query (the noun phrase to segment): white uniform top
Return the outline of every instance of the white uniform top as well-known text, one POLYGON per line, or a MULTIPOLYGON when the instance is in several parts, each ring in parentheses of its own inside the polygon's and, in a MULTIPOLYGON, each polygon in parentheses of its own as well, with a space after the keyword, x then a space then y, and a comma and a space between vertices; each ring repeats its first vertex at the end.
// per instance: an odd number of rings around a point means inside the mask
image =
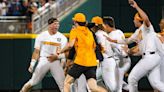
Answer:
POLYGON ((138 36, 140 30, 141 32, 142 30, 142 36, 144 40, 144 37, 147 37, 147 34, 150 33, 154 33, 155 32, 153 27, 151 24, 150 27, 146 27, 144 23, 137 29, 136 30, 127 40, 127 43, 137 42, 136 41, 138 42, 139 40, 137 36, 138 36))
POLYGON ((103 57, 106 58, 113 56, 113 51, 111 47, 111 43, 106 38, 105 36, 108 36, 108 34, 102 30, 98 30, 95 34, 96 34, 97 40, 99 44, 101 44, 102 47, 102 46, 105 52, 103 53, 103 57), (105 36, 104 35, 105 35, 105 36))
POLYGON ((142 39, 143 40, 139 41, 138 45, 139 43, 139 47, 140 53, 154 52, 158 52, 161 54, 159 55, 164 55, 164 52, 162 51, 163 49, 162 50, 162 45, 159 38, 158 38, 156 33, 155 32, 153 27, 151 23, 149 27, 144 26, 146 25, 144 23, 140 28, 136 30, 136 32, 128 39, 137 39, 137 36, 140 30, 142 31, 142 39))
POLYGON ((125 37, 123 32, 121 30, 117 29, 113 31, 108 34, 111 39, 116 40, 118 40, 116 41, 120 44, 116 44, 112 43, 112 47, 114 44, 115 48, 114 49, 116 57, 118 55, 127 56, 127 52, 126 54, 122 47, 123 46, 124 46, 125 41, 125 37))
POLYGON ((40 51, 40 56, 42 57, 46 57, 51 55, 52 54, 56 54, 57 50, 61 49, 65 47, 67 43, 67 39, 64 35, 59 32, 55 33, 57 34, 51 35, 50 35, 48 31, 45 31, 43 32, 39 35, 38 36, 35 41, 35 45, 34 47, 35 49, 39 49, 40 51))
POLYGON ((113 31, 108 34, 111 39, 116 40, 117 40, 118 43, 125 43, 125 38, 124 34, 121 30, 117 29, 113 31))

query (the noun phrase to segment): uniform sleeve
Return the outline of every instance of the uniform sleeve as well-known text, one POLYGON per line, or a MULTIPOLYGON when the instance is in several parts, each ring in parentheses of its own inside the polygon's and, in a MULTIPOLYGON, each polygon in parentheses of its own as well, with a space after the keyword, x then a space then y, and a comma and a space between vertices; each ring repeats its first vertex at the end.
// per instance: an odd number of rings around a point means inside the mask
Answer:
POLYGON ((139 29, 137 29, 130 37, 126 39, 126 42, 129 44, 136 41, 137 40, 138 32, 139 34, 139 29))
POLYGON ((39 34, 35 40, 35 44, 34 47, 35 49, 39 49, 40 51, 42 39, 41 33, 40 36, 39 34))
POLYGON ((142 24, 144 29, 149 29, 151 25, 151 23, 149 27, 147 27, 145 22, 142 23, 144 24, 142 24))
POLYGON ((125 40, 125 36, 123 32, 121 30, 120 32, 122 40, 125 40))
POLYGON ((121 40, 119 40, 116 42, 124 44, 125 42, 125 37, 124 33, 120 30, 119 35, 120 33, 121 40))
POLYGON ((61 46, 61 49, 63 49, 66 45, 68 41, 66 37, 64 35, 63 38, 61 46))
POLYGON ((100 44, 102 48, 102 49, 104 52, 106 48, 105 47, 105 42, 106 38, 101 35, 97 34, 96 35, 98 44, 100 44))
POLYGON ((144 23, 143 26, 142 25, 141 30, 144 30, 145 32, 146 33, 155 32, 152 24, 149 25, 151 26, 147 27, 144 23))

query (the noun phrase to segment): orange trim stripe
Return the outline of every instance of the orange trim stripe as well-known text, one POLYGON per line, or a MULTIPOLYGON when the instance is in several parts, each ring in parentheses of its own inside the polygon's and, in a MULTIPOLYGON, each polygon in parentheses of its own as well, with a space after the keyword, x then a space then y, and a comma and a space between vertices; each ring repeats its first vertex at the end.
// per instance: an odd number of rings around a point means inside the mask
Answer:
POLYGON ((50 42, 44 41, 43 44, 48 45, 56 46, 60 46, 61 44, 60 43, 50 42))

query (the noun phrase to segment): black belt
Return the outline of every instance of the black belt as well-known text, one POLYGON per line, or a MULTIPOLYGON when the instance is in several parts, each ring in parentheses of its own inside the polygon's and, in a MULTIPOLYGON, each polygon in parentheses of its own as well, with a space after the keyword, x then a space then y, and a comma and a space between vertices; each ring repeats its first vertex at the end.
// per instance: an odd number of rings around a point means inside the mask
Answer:
POLYGON ((108 56, 110 57, 106 57, 108 58, 112 58, 114 56, 108 56))
POLYGON ((128 58, 128 56, 124 56, 126 57, 122 57, 124 58, 128 58))
MULTIPOLYGON (((155 54, 155 52, 147 52, 150 54, 155 54)), ((146 53, 143 53, 143 55, 146 55, 146 53)))

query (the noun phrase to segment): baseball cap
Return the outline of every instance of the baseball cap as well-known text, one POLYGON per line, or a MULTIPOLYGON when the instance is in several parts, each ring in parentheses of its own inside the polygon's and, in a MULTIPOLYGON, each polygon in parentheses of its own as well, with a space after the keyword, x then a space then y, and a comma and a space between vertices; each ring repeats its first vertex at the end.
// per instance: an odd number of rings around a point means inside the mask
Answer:
POLYGON ((72 19, 75 21, 80 22, 86 22, 86 18, 84 14, 82 13, 76 13, 72 19))
POLYGON ((97 24, 103 24, 103 19, 101 18, 102 17, 96 16, 92 18, 91 22, 97 24))

